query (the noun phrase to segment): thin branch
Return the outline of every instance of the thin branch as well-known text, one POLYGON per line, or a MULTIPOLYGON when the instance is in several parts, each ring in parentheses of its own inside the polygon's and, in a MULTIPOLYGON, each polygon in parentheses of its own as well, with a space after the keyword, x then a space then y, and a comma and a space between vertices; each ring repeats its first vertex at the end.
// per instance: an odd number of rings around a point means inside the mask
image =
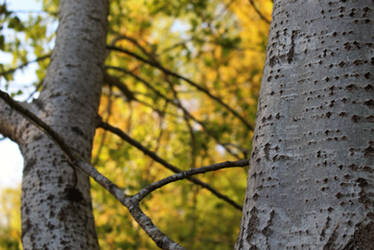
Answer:
POLYGON ((149 59, 153 60, 154 59, 154 55, 153 55, 144 48, 137 40, 133 38, 123 34, 124 35, 120 35, 113 40, 111 44, 113 46, 115 46, 116 43, 121 40, 126 40, 132 43, 142 51, 144 55, 146 55, 149 59))
POLYGON ((166 81, 169 85, 169 87, 171 90, 178 106, 181 107, 183 107, 182 110, 183 112, 183 118, 188 129, 190 136, 190 142, 191 152, 190 150, 191 158, 191 168, 195 168, 196 158, 196 147, 195 149, 196 143, 196 138, 191 125, 190 122, 189 112, 184 108, 180 99, 179 98, 178 94, 174 87, 173 83, 169 80, 167 75, 165 75, 165 79, 166 81))
MULTIPOLYGON (((124 132, 118 128, 114 127, 109 124, 102 121, 99 121, 98 127, 109 131, 115 134, 144 153, 146 155, 150 157, 168 169, 176 173, 182 172, 182 170, 171 164, 165 160, 160 157, 156 154, 145 147, 140 143, 129 136, 124 132)), ((237 209, 241 211, 243 207, 241 206, 227 196, 222 194, 213 188, 209 185, 203 182, 198 179, 191 177, 187 177, 188 180, 196 184, 201 186, 209 191, 219 198, 225 201, 237 209)))
POLYGON ((0 98, 6 102, 9 106, 20 113, 29 120, 39 129, 49 136, 60 148, 66 156, 69 163, 72 167, 81 169, 86 174, 91 177, 114 196, 122 204, 127 207, 133 217, 158 246, 163 249, 170 250, 181 250, 185 249, 170 239, 154 225, 149 217, 144 214, 140 208, 138 203, 131 196, 127 196, 124 191, 106 177, 104 176, 88 163, 82 160, 80 156, 72 152, 65 142, 53 129, 31 112, 12 99, 7 93, 0 91, 0 98))
MULTIPOLYGON (((107 134, 105 130, 103 134, 101 137, 101 138, 96 155, 95 156, 91 162, 93 166, 97 165, 98 161, 99 163, 99 158, 104 147, 105 142, 107 134)), ((107 114, 105 120, 107 122, 108 122, 111 115, 112 97, 112 86, 109 86, 109 94, 107 98, 108 98, 106 110, 107 114)))
POLYGON ((269 24, 272 22, 264 16, 260 11, 255 4, 253 0, 249 0, 249 2, 255 11, 259 16, 262 20, 269 24))
POLYGON ((7 104, 20 113, 26 118, 29 120, 37 127, 45 133, 59 145, 71 163, 73 163, 72 159, 75 159, 73 152, 71 151, 69 147, 59 135, 45 123, 41 120, 33 113, 24 107, 19 103, 13 100, 7 93, 0 90, 0 98, 6 102, 7 104))
POLYGON ((196 168, 181 172, 171 176, 165 178, 159 181, 155 182, 148 186, 144 188, 135 195, 134 194, 134 199, 135 199, 140 202, 145 197, 152 192, 170 183, 187 178, 194 175, 201 174, 226 168, 244 167, 249 165, 249 160, 241 160, 237 161, 228 161, 198 168, 196 168))
POLYGON ((24 63, 14 68, 1 72, 0 71, 0 76, 4 76, 8 74, 14 73, 16 70, 21 69, 29 65, 29 64, 37 62, 42 61, 50 57, 52 55, 50 54, 46 54, 48 55, 44 55, 35 59, 24 63))
POLYGON ((126 98, 129 101, 135 101, 151 109, 159 114, 163 114, 166 113, 174 117, 179 117, 179 115, 171 112, 163 111, 140 99, 135 96, 136 92, 131 91, 125 84, 121 82, 118 78, 105 74, 105 81, 108 85, 112 86, 117 87, 120 91, 126 98))
MULTIPOLYGON (((156 146, 153 150, 154 153, 157 154, 161 145, 161 140, 163 135, 164 129, 163 131, 162 126, 164 122, 165 117, 165 113, 168 107, 169 102, 165 102, 164 105, 163 109, 161 109, 165 112, 163 114, 159 114, 159 124, 158 126, 160 131, 156 139, 156 146)), ((153 166, 154 162, 154 161, 151 157, 151 160, 147 167, 147 169, 149 169, 153 166)), ((150 171, 146 172, 149 173, 150 173, 150 171)))
POLYGON ((139 60, 149 65, 157 68, 166 74, 180 79, 183 80, 188 83, 192 86, 204 93, 212 99, 224 107, 233 115, 239 119, 249 130, 253 130, 253 127, 247 122, 245 118, 227 104, 224 102, 218 97, 214 95, 208 90, 188 78, 183 76, 164 67, 158 62, 148 60, 126 49, 113 46, 107 46, 107 49, 120 52, 126 54, 139 60))
MULTIPOLYGON (((131 76, 137 80, 142 83, 148 88, 152 90, 157 95, 178 108, 182 110, 182 112, 195 122, 200 125, 207 134, 209 136, 213 138, 217 144, 221 145, 225 150, 233 156, 238 159, 240 159, 240 157, 228 147, 227 148, 226 143, 222 143, 215 135, 210 132, 205 123, 199 120, 195 117, 180 103, 179 102, 172 99, 163 94, 152 86, 152 84, 147 81, 143 78, 133 73, 133 72, 120 67, 111 66, 107 66, 106 68, 116 70, 122 72, 131 76)), ((116 82, 111 83, 116 86, 121 90, 123 84, 119 84, 119 80, 118 78, 116 82)))

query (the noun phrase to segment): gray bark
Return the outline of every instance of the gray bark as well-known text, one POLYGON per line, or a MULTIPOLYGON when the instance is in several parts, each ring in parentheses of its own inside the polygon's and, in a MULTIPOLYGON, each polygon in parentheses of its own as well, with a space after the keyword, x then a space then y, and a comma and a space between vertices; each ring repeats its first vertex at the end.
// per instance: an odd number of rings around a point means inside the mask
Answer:
MULTIPOLYGON (((99 248, 93 220, 89 180, 87 176, 69 165, 65 155, 61 150, 49 137, 18 114, 14 117, 9 109, 1 100, 0 117, 1 124, 0 132, 19 143, 25 162, 23 173, 22 188, 22 240, 24 249, 95 249, 99 248)), ((103 75, 107 23, 106 19, 108 8, 106 0, 61 0, 59 14, 59 27, 57 33, 56 44, 44 82, 44 86, 39 98, 29 105, 29 109, 61 135, 75 153, 84 161, 90 162, 92 141, 96 126, 97 112, 101 90, 103 75)))
POLYGON ((348 1, 339 0, 317 1, 279 0, 275 2, 260 96, 251 163, 248 179, 248 185, 241 225, 241 230, 235 249, 374 249, 374 71, 374 9, 372 0, 348 1))

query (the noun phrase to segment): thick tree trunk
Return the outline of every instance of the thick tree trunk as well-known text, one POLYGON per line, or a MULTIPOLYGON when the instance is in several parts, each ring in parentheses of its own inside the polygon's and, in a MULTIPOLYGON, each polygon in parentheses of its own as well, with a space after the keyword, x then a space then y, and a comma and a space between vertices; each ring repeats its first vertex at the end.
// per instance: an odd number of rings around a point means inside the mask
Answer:
POLYGON ((374 9, 372 0, 355 1, 351 0, 309 1, 279 0, 275 2, 267 54, 267 59, 262 83, 247 192, 241 226, 241 230, 235 249, 374 249, 374 54, 374 9))
MULTIPOLYGON (((106 17, 108 8, 106 0, 61 0, 60 4, 59 17, 60 22, 57 34, 56 43, 40 97, 31 104, 30 108, 65 139, 75 153, 86 161, 90 162, 92 140, 95 132, 97 111, 100 97, 105 55, 106 29, 107 25, 106 17)), ((25 162, 23 174, 22 189, 22 240, 24 249, 98 249, 97 237, 95 232, 90 193, 90 186, 88 177, 71 167, 68 163, 65 156, 53 141, 24 119, 16 131, 9 131, 8 134, 20 132, 21 134, 10 136, 19 143, 25 162)))

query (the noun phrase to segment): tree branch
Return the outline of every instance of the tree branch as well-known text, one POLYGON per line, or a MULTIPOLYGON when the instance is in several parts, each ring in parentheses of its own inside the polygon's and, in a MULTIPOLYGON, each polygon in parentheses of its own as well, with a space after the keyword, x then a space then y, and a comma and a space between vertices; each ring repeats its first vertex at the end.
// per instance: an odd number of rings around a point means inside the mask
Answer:
MULTIPOLYGON (((147 81, 143 78, 128 70, 120 67, 110 66, 106 66, 107 69, 110 69, 122 72, 129 75, 146 86, 146 87, 150 89, 157 95, 162 98, 169 103, 180 109, 181 109, 184 114, 184 116, 188 116, 187 117, 195 122, 200 125, 207 134, 209 136, 214 139, 216 143, 220 145, 229 153, 233 156, 238 159, 240 159, 240 157, 228 147, 226 143, 221 142, 219 138, 213 134, 212 134, 208 128, 205 123, 199 120, 190 113, 178 100, 174 100, 170 98, 163 94, 152 86, 152 84, 147 81)), ((117 80, 110 83, 112 84, 121 90, 122 92, 126 90, 121 86, 124 84, 121 84, 119 79, 115 79, 117 80)))
MULTIPOLYGON (((125 96, 128 101, 135 101, 151 109, 159 114, 163 114, 166 113, 174 117, 179 117, 178 114, 175 114, 171 112, 163 111, 140 99, 136 97, 135 92, 133 92, 124 84, 117 78, 109 75, 110 74, 105 74, 104 82, 108 84, 108 85, 113 86, 119 89, 121 93, 125 96)), ((169 100, 165 99, 167 103, 169 100)), ((108 67, 111 68, 113 67, 108 67)))
POLYGON ((24 63, 14 68, 1 72, 0 71, 0 76, 4 76, 15 72, 16 70, 21 69, 27 66, 32 63, 38 62, 46 59, 50 57, 51 55, 52 54, 47 54, 45 55, 44 55, 35 59, 24 63))
MULTIPOLYGON (((0 99, 0 133, 6 137, 10 138, 12 140, 19 143, 20 137, 21 135, 17 132, 19 132, 19 128, 24 121, 26 121, 24 117, 21 115, 15 112, 12 108, 7 105, 7 102, 2 99, 0 99)), ((0 90, 0 96, 4 95, 4 93, 8 95, 0 90)))
POLYGON ((134 199, 135 199, 140 202, 145 197, 152 192, 170 183, 190 177, 190 176, 204 173, 214 171, 225 168, 243 167, 249 165, 249 160, 241 160, 237 161, 228 161, 198 168, 187 170, 165 178, 159 181, 155 182, 144 188, 135 195, 134 194, 134 199))
POLYGON ((185 249, 170 239, 157 228, 152 222, 150 218, 143 213, 138 204, 134 198, 126 195, 124 191, 106 177, 99 173, 96 169, 86 162, 82 160, 80 156, 73 153, 62 138, 50 127, 44 122, 31 112, 12 99, 7 93, 0 91, 0 98, 13 109, 19 112, 24 117, 29 120, 39 129, 49 136, 60 148, 66 156, 69 163, 72 167, 81 169, 85 173, 92 178, 111 193, 122 204, 127 207, 133 217, 158 246, 163 249, 170 250, 181 250, 185 249))
MULTIPOLYGON (((129 136, 124 132, 118 128, 114 127, 109 124, 102 121, 99 121, 98 127, 109 131, 115 134, 144 153, 168 169, 176 173, 182 172, 182 170, 171 164, 163 159, 153 152, 151 151, 129 136)), ((191 177, 187 177, 188 180, 196 184, 201 186, 209 191, 219 198, 225 201, 237 209, 241 211, 242 207, 234 201, 225 195, 222 194, 213 188, 209 185, 203 182, 198 179, 191 177)))
POLYGON ((249 2, 255 11, 259 16, 262 20, 269 24, 272 22, 264 16, 259 10, 255 4, 253 0, 249 0, 249 2))
POLYGON ((239 119, 249 130, 253 130, 253 128, 246 120, 243 116, 242 116, 236 111, 218 97, 214 95, 208 90, 188 78, 183 76, 168 69, 162 66, 159 62, 155 61, 150 61, 126 49, 113 46, 107 46, 108 49, 126 54, 139 60, 162 71, 162 72, 166 74, 180 79, 183 80, 200 91, 204 93, 212 99, 224 107, 233 115, 239 119))

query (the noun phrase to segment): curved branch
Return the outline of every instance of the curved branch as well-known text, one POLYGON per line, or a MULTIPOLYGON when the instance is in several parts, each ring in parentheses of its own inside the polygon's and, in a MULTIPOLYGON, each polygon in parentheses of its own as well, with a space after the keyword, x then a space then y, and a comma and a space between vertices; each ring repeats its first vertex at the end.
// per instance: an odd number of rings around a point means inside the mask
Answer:
MULTIPOLYGON (((3 136, 7 137, 16 142, 19 142, 20 136, 19 132, 19 128, 24 121, 26 121, 26 119, 22 116, 16 112, 9 106, 5 100, 1 99, 0 100, 0 132, 3 136)), ((0 96, 7 96, 9 95, 4 92, 3 93, 0 89, 0 96)))
POLYGON ((255 11, 259 16, 262 20, 269 24, 272 22, 264 16, 259 10, 255 4, 253 0, 249 0, 249 2, 255 11))
POLYGON ((180 250, 185 249, 173 241, 164 234, 152 223, 151 219, 144 214, 140 208, 138 203, 131 197, 126 195, 124 191, 89 164, 81 159, 79 155, 73 153, 61 136, 29 110, 28 110, 12 99, 7 93, 0 91, 0 98, 13 109, 19 112, 24 117, 34 124, 37 128, 41 130, 51 138, 60 148, 66 156, 69 163, 73 168, 78 168, 91 177, 114 196, 122 204, 127 207, 133 217, 158 246, 163 249, 170 250, 180 250))
POLYGON ((107 46, 107 49, 120 52, 128 55, 137 59, 151 66, 155 67, 161 71, 166 74, 180 79, 183 80, 189 84, 205 94, 218 103, 224 107, 233 115, 241 121, 249 130, 253 130, 253 127, 246 121, 247 120, 231 107, 220 99, 220 98, 214 95, 208 90, 188 78, 183 76, 164 67, 158 62, 154 61, 150 61, 128 50, 121 48, 113 46, 107 46))
POLYGON ((208 172, 219 170, 225 168, 243 167, 249 165, 249 160, 240 160, 238 161, 228 161, 198 168, 187 170, 165 178, 159 181, 155 182, 144 188, 135 195, 134 194, 134 198, 138 201, 140 201, 149 194, 157 189, 158 189, 170 183, 180 180, 185 179, 193 175, 202 174, 208 172))
MULTIPOLYGON (((212 134, 204 122, 199 120, 194 116, 179 102, 170 98, 163 94, 155 88, 149 82, 130 71, 120 67, 110 66, 106 66, 107 69, 111 69, 122 72, 129 75, 138 81, 142 83, 148 88, 154 92, 157 95, 162 98, 167 102, 182 110, 185 116, 186 116, 195 122, 200 125, 207 134, 209 136, 215 140, 217 144, 221 145, 225 150, 233 156, 238 159, 240 159, 240 157, 228 147, 226 143, 221 142, 214 134, 212 134)), ((111 83, 122 91, 124 91, 122 86, 124 84, 120 84, 118 78, 117 81, 111 83)))
POLYGON ((0 71, 0 76, 4 76, 8 74, 14 73, 16 70, 21 69, 27 66, 32 63, 38 62, 46 59, 50 57, 51 55, 52 54, 48 54, 44 55, 35 59, 24 63, 14 68, 1 72, 0 71))
MULTIPOLYGON (((168 169, 176 173, 182 172, 182 170, 171 164, 154 153, 129 136, 124 132, 118 128, 114 127, 109 124, 102 122, 104 121, 99 121, 98 127, 109 131, 115 134, 130 144, 137 148, 141 151, 146 155, 150 157, 168 169)), ((241 211, 243 207, 241 206, 227 196, 222 194, 204 182, 198 179, 191 177, 187 177, 188 180, 208 190, 216 196, 221 199, 225 201, 237 209, 241 211)))

